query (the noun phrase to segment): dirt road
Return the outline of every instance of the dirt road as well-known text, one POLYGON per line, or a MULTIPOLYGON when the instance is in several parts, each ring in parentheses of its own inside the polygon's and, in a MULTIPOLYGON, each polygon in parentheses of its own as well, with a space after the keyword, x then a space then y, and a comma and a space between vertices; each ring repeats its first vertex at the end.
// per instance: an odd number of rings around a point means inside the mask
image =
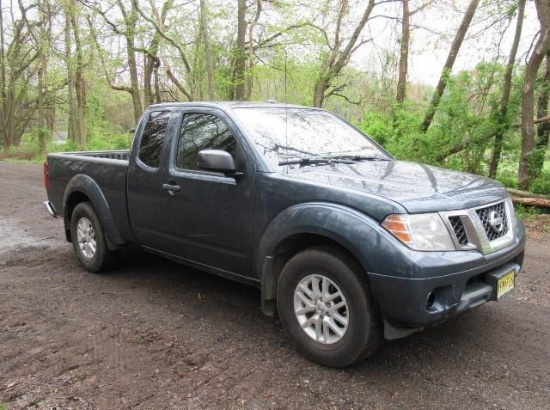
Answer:
POLYGON ((61 219, 50 219, 41 206, 45 198, 40 165, 0 162, 0 409, 202 409, 206 408, 249 409, 530 409, 550 409, 550 237, 535 231, 528 240, 526 262, 514 293, 504 302, 490 303, 445 324, 401 340, 389 342, 367 361, 348 370, 334 370, 315 365, 295 353, 277 319, 264 317, 259 308, 259 291, 138 252, 126 255, 124 267, 106 276, 87 273, 77 263, 70 244, 64 241, 61 219))

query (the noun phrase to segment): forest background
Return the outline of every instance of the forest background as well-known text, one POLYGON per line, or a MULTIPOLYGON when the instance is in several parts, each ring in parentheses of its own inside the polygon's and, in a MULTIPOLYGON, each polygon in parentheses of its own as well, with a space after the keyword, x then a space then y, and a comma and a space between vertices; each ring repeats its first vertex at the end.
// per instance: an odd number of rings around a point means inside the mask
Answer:
POLYGON ((490 176, 510 187, 547 195, 550 191, 549 107, 550 91, 550 1, 543 0, 0 0, 0 158, 41 159, 49 151, 92 149, 127 149, 132 141, 128 130, 133 129, 141 114, 149 104, 168 101, 241 100, 286 102, 328 108, 358 126, 400 159, 410 159, 490 176))

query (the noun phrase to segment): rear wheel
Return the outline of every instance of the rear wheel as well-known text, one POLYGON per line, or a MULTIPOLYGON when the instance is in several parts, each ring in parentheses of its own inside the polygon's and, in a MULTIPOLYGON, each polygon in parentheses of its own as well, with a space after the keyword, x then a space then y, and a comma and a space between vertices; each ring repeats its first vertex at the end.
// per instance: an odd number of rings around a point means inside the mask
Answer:
POLYGON ((283 269, 278 284, 277 302, 280 319, 286 331, 300 353, 314 361, 330 367, 345 367, 364 359, 378 347, 381 341, 381 326, 373 308, 368 286, 356 262, 344 252, 327 247, 309 249, 299 253, 289 260, 283 269))
POLYGON ((72 213, 71 222, 71 237, 74 249, 80 262, 88 271, 96 273, 111 269, 114 265, 117 258, 117 252, 109 250, 104 232, 98 217, 90 202, 82 202, 76 206, 72 213))

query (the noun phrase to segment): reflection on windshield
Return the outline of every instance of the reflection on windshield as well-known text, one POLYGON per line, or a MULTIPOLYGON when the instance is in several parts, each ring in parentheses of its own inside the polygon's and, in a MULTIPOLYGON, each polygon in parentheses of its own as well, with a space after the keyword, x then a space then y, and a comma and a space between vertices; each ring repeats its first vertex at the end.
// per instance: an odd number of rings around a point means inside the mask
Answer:
POLYGON ((235 107, 233 109, 236 115, 245 126, 259 151, 265 156, 272 165, 276 166, 291 159, 311 159, 341 155, 352 155, 387 158, 368 138, 329 112, 305 108, 286 107, 235 107))

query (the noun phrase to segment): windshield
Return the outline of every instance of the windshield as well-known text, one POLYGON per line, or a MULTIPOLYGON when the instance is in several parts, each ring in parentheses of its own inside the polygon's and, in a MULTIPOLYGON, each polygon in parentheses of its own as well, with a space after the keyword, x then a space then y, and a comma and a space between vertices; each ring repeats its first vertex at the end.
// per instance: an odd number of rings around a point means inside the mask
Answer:
POLYGON ((345 157, 355 159, 388 159, 387 155, 382 151, 367 137, 345 122, 329 112, 306 108, 286 107, 234 107, 233 111, 249 132, 250 136, 258 149, 268 160, 273 166, 286 165, 295 159, 302 159, 313 160, 325 158, 345 157))

